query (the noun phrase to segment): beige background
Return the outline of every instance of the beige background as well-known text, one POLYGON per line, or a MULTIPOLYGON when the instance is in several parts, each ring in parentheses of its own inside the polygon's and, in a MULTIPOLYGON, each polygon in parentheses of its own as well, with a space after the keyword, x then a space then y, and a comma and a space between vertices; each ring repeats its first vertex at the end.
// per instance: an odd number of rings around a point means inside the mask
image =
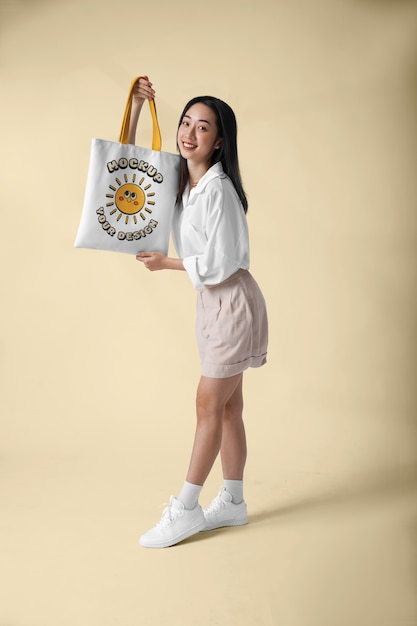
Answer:
MULTIPOLYGON (((1 539, 0 626, 260 625, 265 626, 416 626, 416 392, 416 117, 417 3, 398 0, 221 0, 201 1, 85 0, 57 1, 0 0, 1 160, 1 539), (228 101, 237 112, 242 171, 249 196, 253 271, 268 300, 271 331, 268 367, 246 373, 246 419, 250 452, 246 477, 246 495, 252 520, 249 527, 200 535, 170 550, 141 550, 136 539, 158 519, 163 504, 183 483, 194 426, 194 392, 200 371, 194 340, 194 291, 184 273, 147 273, 131 256, 72 249, 83 199, 91 137, 117 139, 129 82, 135 74, 148 72, 155 85, 165 151, 175 151, 175 130, 181 107, 191 97, 209 92, 228 101)), ((217 464, 201 496, 203 506, 212 499, 222 480, 217 464)), ((138 143, 149 144, 149 121, 144 115, 138 143)))

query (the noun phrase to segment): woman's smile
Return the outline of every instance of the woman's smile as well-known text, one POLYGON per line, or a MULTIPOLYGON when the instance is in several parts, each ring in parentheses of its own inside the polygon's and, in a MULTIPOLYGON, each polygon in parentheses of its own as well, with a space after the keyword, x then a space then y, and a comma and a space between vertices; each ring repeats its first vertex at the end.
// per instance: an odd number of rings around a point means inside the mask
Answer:
POLYGON ((206 164, 209 168, 214 151, 221 140, 218 135, 218 128, 215 114, 208 106, 202 103, 197 103, 190 107, 186 112, 179 127, 177 140, 181 155, 188 160, 192 159, 195 164, 206 164))

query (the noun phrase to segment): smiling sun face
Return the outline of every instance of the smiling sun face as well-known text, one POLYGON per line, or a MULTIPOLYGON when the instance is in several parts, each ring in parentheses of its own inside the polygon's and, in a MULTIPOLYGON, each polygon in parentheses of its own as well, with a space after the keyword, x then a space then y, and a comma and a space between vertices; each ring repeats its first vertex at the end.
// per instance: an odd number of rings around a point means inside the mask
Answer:
POLYGON ((128 224, 130 216, 137 225, 137 214, 143 220, 147 219, 143 212, 152 213, 152 209, 148 205, 154 206, 155 202, 148 199, 156 194, 152 192, 147 193, 147 189, 151 188, 151 183, 142 188, 143 178, 136 184, 136 174, 133 173, 132 182, 129 182, 126 173, 124 176, 124 184, 118 177, 115 180, 118 186, 109 185, 110 190, 115 193, 109 193, 105 196, 113 200, 105 205, 108 207, 116 206, 110 211, 110 215, 114 215, 118 210, 119 212, 116 218, 118 222, 125 214, 125 224, 128 224))
POLYGON ((123 214, 132 215, 138 212, 142 208, 145 203, 145 194, 139 186, 132 183, 128 183, 121 186, 116 192, 115 201, 117 207, 123 214))

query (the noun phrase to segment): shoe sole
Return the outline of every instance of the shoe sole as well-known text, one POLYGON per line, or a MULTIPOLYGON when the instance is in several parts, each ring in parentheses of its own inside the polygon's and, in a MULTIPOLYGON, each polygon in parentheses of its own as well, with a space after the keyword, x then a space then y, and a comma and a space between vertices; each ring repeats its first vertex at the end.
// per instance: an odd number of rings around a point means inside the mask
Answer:
POLYGON ((213 530, 218 528, 231 527, 241 526, 246 525, 248 524, 248 520, 243 521, 239 520, 230 520, 216 524, 206 525, 203 531, 208 531, 213 530))
POLYGON ((144 542, 140 538, 139 542, 142 547, 151 548, 165 548, 173 546, 183 541, 193 535, 198 533, 203 530, 204 530, 205 526, 205 522, 203 521, 191 529, 183 533, 178 537, 174 539, 172 537, 171 539, 161 543, 155 544, 144 542))

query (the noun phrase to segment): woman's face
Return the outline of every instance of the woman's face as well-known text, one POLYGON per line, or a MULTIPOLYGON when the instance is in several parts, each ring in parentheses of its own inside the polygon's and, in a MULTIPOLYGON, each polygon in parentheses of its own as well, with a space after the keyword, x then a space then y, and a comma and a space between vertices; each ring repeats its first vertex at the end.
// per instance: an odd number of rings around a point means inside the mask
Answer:
POLYGON ((219 137, 216 116, 215 112, 209 107, 202 103, 196 103, 188 109, 182 119, 178 130, 177 139, 180 152, 183 157, 196 165, 203 165, 210 166, 214 151, 220 147, 222 139, 219 137))

